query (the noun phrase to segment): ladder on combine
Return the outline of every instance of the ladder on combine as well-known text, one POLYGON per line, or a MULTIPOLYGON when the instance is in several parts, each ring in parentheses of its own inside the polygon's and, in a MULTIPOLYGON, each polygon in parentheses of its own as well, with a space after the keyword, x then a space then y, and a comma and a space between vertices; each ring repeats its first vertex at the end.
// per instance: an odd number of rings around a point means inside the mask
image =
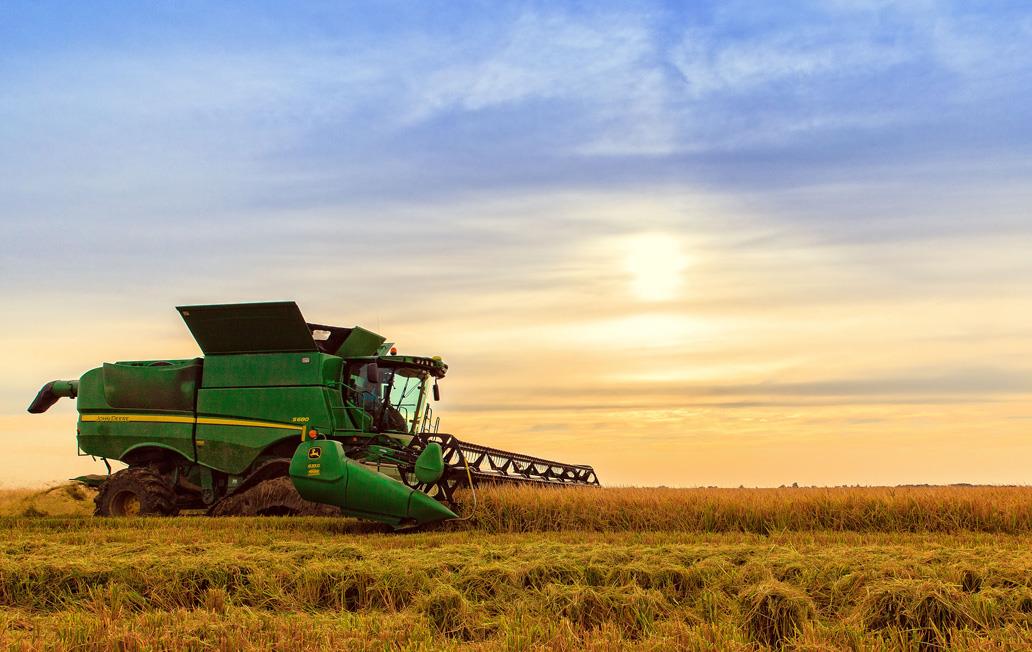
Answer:
POLYGON ((429 443, 434 442, 441 446, 446 471, 439 481, 430 485, 419 483, 411 469, 399 468, 404 483, 412 487, 454 504, 454 494, 457 489, 468 486, 471 480, 474 485, 493 483, 513 483, 543 486, 600 486, 592 466, 566 464, 461 441, 452 435, 440 433, 422 433, 413 438, 407 449, 413 453, 413 460, 429 443))

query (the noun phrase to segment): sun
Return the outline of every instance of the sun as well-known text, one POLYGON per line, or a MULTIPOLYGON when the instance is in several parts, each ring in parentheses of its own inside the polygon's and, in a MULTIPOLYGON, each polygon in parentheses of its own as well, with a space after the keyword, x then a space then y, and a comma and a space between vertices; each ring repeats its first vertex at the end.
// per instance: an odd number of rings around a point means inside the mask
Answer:
POLYGON ((638 300, 651 302, 668 301, 677 297, 681 289, 683 272, 688 262, 678 237, 671 234, 653 232, 636 234, 625 239, 625 268, 630 277, 630 291, 638 300))

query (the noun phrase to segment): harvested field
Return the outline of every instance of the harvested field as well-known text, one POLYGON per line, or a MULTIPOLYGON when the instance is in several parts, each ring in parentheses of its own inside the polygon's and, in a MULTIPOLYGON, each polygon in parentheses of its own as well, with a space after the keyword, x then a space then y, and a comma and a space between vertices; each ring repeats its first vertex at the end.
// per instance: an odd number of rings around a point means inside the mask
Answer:
POLYGON ((597 649, 950 649, 1005 650, 1032 647, 1032 534, 1021 519, 1007 521, 992 500, 1002 495, 1016 514, 1024 514, 1023 489, 918 488, 902 490, 829 490, 846 505, 910 504, 911 508, 874 512, 862 529, 805 527, 800 515, 787 527, 762 529, 760 515, 823 513, 785 506, 819 503, 820 490, 615 490, 587 492, 482 491, 476 519, 432 532, 384 534, 333 518, 180 518, 122 519, 22 516, 0 518, 0 646, 12 649, 104 650, 379 649, 597 649), (661 530, 654 521, 625 519, 609 533, 591 517, 591 500, 626 508, 647 499, 666 509, 705 504, 718 506, 715 531, 696 531, 698 516, 681 517, 679 529, 661 530), (914 506, 979 517, 979 527, 949 529, 935 513, 921 515, 914 506), (569 500, 568 530, 541 525, 561 500, 569 500))

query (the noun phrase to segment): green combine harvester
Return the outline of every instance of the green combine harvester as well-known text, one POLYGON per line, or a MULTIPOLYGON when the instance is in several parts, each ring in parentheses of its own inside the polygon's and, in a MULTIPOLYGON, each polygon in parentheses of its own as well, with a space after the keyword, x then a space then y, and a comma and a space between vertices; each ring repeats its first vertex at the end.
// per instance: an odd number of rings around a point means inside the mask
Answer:
POLYGON ((448 370, 441 358, 400 355, 382 336, 359 327, 349 328, 306 323, 295 302, 183 306, 178 309, 203 353, 204 358, 106 363, 74 380, 47 382, 27 410, 42 414, 62 397, 76 398, 79 415, 77 434, 79 453, 103 459, 109 474, 78 479, 97 487, 97 516, 175 515, 182 509, 204 509, 210 515, 345 515, 406 527, 454 518, 456 490, 484 483, 510 482, 546 485, 599 485, 591 466, 564 464, 467 443, 440 432, 429 399, 439 400, 439 382, 448 370), (119 460, 129 467, 113 473, 108 460, 119 460))

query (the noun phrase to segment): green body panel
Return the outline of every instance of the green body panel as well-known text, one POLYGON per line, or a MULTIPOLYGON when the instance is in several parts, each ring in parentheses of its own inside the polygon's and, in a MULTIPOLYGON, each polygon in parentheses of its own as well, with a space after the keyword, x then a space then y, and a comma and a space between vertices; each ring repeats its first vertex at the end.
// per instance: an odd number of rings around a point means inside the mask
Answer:
POLYGON ((132 451, 149 447, 160 448, 176 452, 187 460, 194 460, 193 431, 191 424, 161 423, 82 422, 79 426, 78 443, 82 453, 110 459, 126 460, 132 451))
POLYGON ((287 440, 295 442, 299 441, 299 432, 285 429, 259 428, 242 426, 205 425, 199 424, 197 430, 197 461, 207 467, 230 474, 240 474, 247 470, 265 450, 280 442, 287 440))
POLYGON ((102 368, 105 402, 113 408, 188 412, 193 410, 196 393, 201 373, 201 359, 185 361, 161 361, 105 363, 102 368))
POLYGON ((426 495, 347 458, 340 443, 332 440, 307 441, 298 447, 291 461, 289 473, 300 495, 309 501, 337 505, 348 515, 388 523, 396 527, 408 523, 419 524, 452 518, 456 515, 445 506, 426 495))
MULTIPOLYGON (((80 378, 77 405, 80 416, 78 427, 78 446, 83 453, 111 459, 124 459, 133 451, 148 446, 174 451, 189 461, 194 459, 192 399, 188 410, 174 409, 181 405, 177 397, 173 402, 172 409, 162 409, 138 407, 128 409, 110 405, 107 397, 113 393, 106 387, 107 368, 137 363, 119 363, 88 371, 80 378)), ((178 393, 178 385, 161 388, 156 379, 178 384, 182 377, 175 373, 163 373, 174 367, 163 367, 138 367, 137 375, 149 373, 154 375, 144 383, 159 389, 157 393, 171 396, 178 393)), ((130 392, 114 392, 116 399, 126 401, 130 398, 130 392)), ((191 361, 168 361, 173 364, 195 362, 191 361)), ((139 403, 147 403, 146 398, 139 403)))
POLYGON ((199 359, 187 360, 171 360, 136 362, 120 362, 93 369, 83 374, 78 383, 77 407, 80 412, 132 411, 192 412, 203 362, 199 359))
POLYGON ((214 469, 233 474, 243 473, 268 448, 284 440, 298 440, 302 431, 310 428, 325 433, 350 429, 352 425, 343 402, 340 384, 343 362, 341 358, 326 353, 272 353, 210 356, 206 358, 202 386, 197 398, 197 449, 199 462, 214 469), (216 423, 224 420, 251 421, 256 425, 216 423))
POLYGON ((79 380, 79 388, 77 398, 77 409, 81 415, 85 413, 114 411, 114 408, 107 403, 105 395, 103 368, 95 368, 84 373, 79 380))
MULTIPOLYGON (((202 389, 198 395, 197 413, 199 418, 214 417, 245 419, 280 423, 289 428, 298 429, 304 424, 321 432, 329 433, 336 429, 334 419, 335 409, 344 410, 340 392, 330 388, 314 386, 303 387, 282 387, 227 389, 202 389)), ((199 426, 204 426, 203 419, 199 426)))
POLYGON ((319 385, 340 385, 343 361, 339 357, 321 353, 266 353, 259 354, 225 355, 210 356, 205 359, 202 389, 319 385))
POLYGON ((202 389, 198 396, 198 461, 215 469, 235 474, 243 472, 267 448, 283 440, 299 441, 303 430, 312 429, 326 433, 334 432, 334 414, 344 414, 339 390, 317 386, 297 387, 259 387, 236 389, 202 389), (242 423, 225 424, 217 421, 238 421, 242 423))
POLYGON ((266 449, 286 440, 299 441, 302 430, 313 429, 323 433, 365 434, 372 420, 362 408, 344 405, 341 389, 342 358, 322 353, 266 353, 233 355, 213 355, 203 359, 114 363, 86 372, 79 381, 79 446, 83 453, 118 460, 143 445, 175 451, 187 459, 228 474, 241 474, 254 464, 266 449), (197 418, 196 424, 186 418, 197 418))

